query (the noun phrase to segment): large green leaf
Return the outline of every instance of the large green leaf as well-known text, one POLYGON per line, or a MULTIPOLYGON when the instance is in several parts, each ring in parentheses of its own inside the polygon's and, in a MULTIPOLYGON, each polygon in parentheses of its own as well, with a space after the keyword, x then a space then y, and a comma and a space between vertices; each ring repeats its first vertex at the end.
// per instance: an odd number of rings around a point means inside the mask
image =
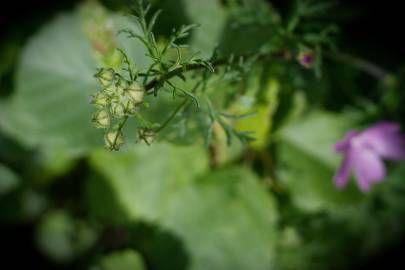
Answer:
MULTIPOLYGON (((96 42, 84 33, 82 17, 72 13, 59 15, 30 40, 23 52, 17 70, 15 94, 8 100, 1 101, 0 112, 0 126, 11 136, 23 144, 31 148, 46 149, 47 155, 53 156, 60 153, 63 158, 73 156, 83 155, 92 148, 99 147, 103 145, 101 132, 92 127, 90 120, 94 109, 90 104, 90 96, 97 91, 98 85, 93 75, 96 71, 96 67, 102 63, 95 64, 97 59, 94 53, 95 48, 90 45, 96 42)), ((116 46, 125 49, 135 61, 138 68, 146 65, 144 51, 138 40, 129 40, 121 35, 116 41, 116 46)), ((110 38, 114 38, 118 29, 129 28, 134 30, 135 24, 128 19, 117 15, 109 15, 114 27, 110 38)), ((101 29, 95 29, 96 33, 101 29)))
POLYGON ((278 30, 281 22, 279 13, 270 5, 269 1, 261 0, 250 0, 246 1, 239 1, 240 3, 231 9, 230 15, 221 35, 220 46, 220 50, 226 55, 245 55, 254 54, 263 49, 272 50, 286 49, 284 48, 278 48, 279 38, 278 30))
POLYGON ((222 31, 225 26, 226 18, 226 13, 218 0, 206 0, 202 1, 188 0, 183 0, 186 12, 192 22, 200 25, 193 35, 191 42, 192 48, 197 50, 201 52, 203 56, 207 57, 211 56, 213 51, 218 44, 221 37, 222 31))
POLYGON ((336 141, 343 137, 344 133, 351 128, 352 122, 345 117, 325 112, 316 112, 310 114, 289 127, 285 128, 282 134, 282 142, 280 146, 280 156, 283 166, 280 172, 281 179, 286 185, 292 196, 293 201, 297 207, 310 211, 317 211, 323 209, 333 209, 355 204, 360 201, 362 197, 353 183, 351 182, 347 188, 341 191, 337 190, 332 180, 333 176, 339 165, 340 157, 333 150, 333 146, 336 141))
POLYGON ((173 199, 172 204, 168 208, 162 220, 163 225, 169 228, 184 240, 186 247, 191 253, 191 268, 200 270, 207 269, 270 269, 273 263, 273 244, 275 237, 274 227, 276 219, 276 214, 274 203, 259 185, 257 180, 251 172, 243 169, 230 168, 219 172, 209 173, 200 177, 193 184, 183 188, 173 199))
POLYGON ((110 153, 104 150, 97 151, 91 155, 90 159, 92 164, 97 170, 101 174, 105 177, 112 190, 114 191, 119 204, 124 208, 124 213, 131 219, 144 219, 152 221, 161 217, 167 205, 167 201, 177 190, 188 182, 192 180, 194 176, 202 173, 207 169, 208 163, 202 149, 194 147, 189 148, 183 147, 176 147, 166 144, 156 144, 151 147, 143 145, 138 145, 127 151, 123 151, 119 153, 110 153))
POLYGON ((17 71, 15 94, 2 110, 0 120, 1 126, 22 143, 31 147, 48 147, 56 145, 60 148, 66 148, 73 152, 82 152, 90 147, 97 145, 98 132, 92 128, 88 119, 92 112, 92 108, 89 104, 90 96, 97 86, 93 78, 95 67, 91 54, 91 48, 82 33, 79 17, 69 14, 64 14, 59 16, 30 40, 23 52, 17 71))
MULTIPOLYGON (((117 206, 129 220, 152 222, 171 232, 182 240, 190 256, 190 269, 197 270, 210 269, 214 270, 231 269, 269 269, 272 264, 272 244, 274 237, 274 227, 277 217, 274 203, 269 194, 265 192, 254 175, 245 169, 230 168, 220 172, 206 173, 207 162, 204 152, 199 147, 176 147, 164 144, 157 144, 151 147, 139 146, 134 150, 117 154, 99 151, 91 156, 91 165, 105 177, 98 180, 107 182, 115 196, 117 206)), ((93 189, 90 185, 89 190, 94 189, 97 184, 93 179, 93 189)))

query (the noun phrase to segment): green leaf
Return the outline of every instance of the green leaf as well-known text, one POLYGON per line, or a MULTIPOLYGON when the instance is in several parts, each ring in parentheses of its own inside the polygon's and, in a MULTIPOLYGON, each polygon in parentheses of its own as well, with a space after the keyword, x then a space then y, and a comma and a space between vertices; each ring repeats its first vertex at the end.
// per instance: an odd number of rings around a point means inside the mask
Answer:
POLYGON ((256 91, 240 97, 233 106, 233 110, 239 113, 246 114, 254 114, 249 117, 239 119, 235 124, 236 129, 240 131, 251 132, 254 140, 248 144, 255 150, 259 150, 263 149, 267 146, 268 142, 267 142, 269 134, 273 124, 273 117, 278 105, 278 101, 279 83, 275 80, 269 80, 263 88, 262 92, 265 97, 265 101, 259 103, 254 95, 257 95, 256 91))
POLYGON ((218 0, 206 0, 202 1, 188 0, 164 0, 162 6, 163 12, 157 23, 158 29, 163 32, 168 33, 174 28, 179 29, 184 25, 196 24, 200 26, 192 31, 189 44, 193 52, 201 52, 204 59, 211 56, 214 49, 219 43, 223 29, 225 25, 227 15, 224 9, 218 0))
POLYGON ((318 111, 310 114, 303 119, 299 119, 296 123, 291 125, 283 130, 281 135, 282 141, 279 152, 281 161, 284 168, 280 170, 280 177, 288 189, 291 194, 293 201, 298 208, 308 211, 317 211, 327 209, 331 210, 355 204, 361 201, 363 197, 357 189, 352 180, 348 187, 341 191, 337 190, 332 180, 333 176, 339 165, 340 158, 338 154, 334 153, 333 146, 336 141, 342 138, 345 133, 352 128, 352 121, 344 117, 330 113, 318 111))
POLYGON ((69 149, 70 153, 81 154, 91 147, 97 146, 100 135, 90 125, 89 116, 93 111, 89 104, 90 96, 95 90, 97 86, 93 76, 95 70, 90 47, 81 31, 80 21, 76 15, 64 14, 59 16, 31 39, 23 52, 17 70, 15 95, 1 108, 0 126, 20 142, 30 147, 56 147, 69 149))
POLYGON ((258 185, 258 181, 252 173, 244 169, 230 168, 226 170, 207 174, 198 178, 193 184, 183 188, 173 199, 172 205, 168 208, 162 221, 163 225, 170 229, 182 238, 191 254, 191 269, 196 270, 211 269, 215 270, 228 269, 270 269, 273 264, 273 244, 275 237, 274 227, 277 217, 274 203, 269 195, 258 185))
MULTIPOLYGON (((23 51, 17 70, 15 94, 8 100, 0 101, 0 126, 9 136, 14 138, 24 145, 33 148, 45 149, 46 155, 60 154, 59 160, 66 160, 70 157, 84 156, 91 149, 103 146, 103 134, 91 126, 90 119, 94 108, 90 105, 91 95, 95 93, 99 87, 94 77, 96 70, 96 60, 94 44, 94 35, 88 38, 83 31, 83 23, 78 15, 69 13, 60 15, 52 21, 31 39, 23 51)), ((143 67, 147 65, 143 49, 138 41, 121 36, 117 38, 117 46, 126 50, 137 67, 143 67)), ((110 15, 113 23, 114 29, 129 28, 136 31, 135 23, 122 16, 110 15)), ((55 168, 61 164, 54 164, 55 168)), ((110 36, 101 36, 105 39, 110 36)), ((115 37, 115 32, 110 37, 115 37)))
POLYGON ((17 175, 15 175, 12 171, 2 164, 0 162, 0 197, 12 191, 18 186, 20 181, 17 175))
POLYGON ((196 0, 183 0, 186 12, 186 13, 193 23, 199 24, 200 26, 194 33, 190 42, 190 46, 194 49, 201 52, 203 57, 210 57, 215 48, 218 44, 221 37, 222 31, 225 26, 226 18, 226 12, 221 6, 220 2, 216 0, 194 1, 196 0))
POLYGON ((266 50, 275 50, 286 49, 284 48, 279 48, 281 44, 279 44, 279 31, 281 24, 280 15, 271 5, 270 1, 258 0, 251 0, 247 1, 240 1, 237 7, 231 8, 231 11, 222 33, 219 47, 221 52, 228 56, 233 55, 246 55, 258 53, 264 49, 266 50))
POLYGON ((151 147, 137 146, 134 150, 117 154, 98 151, 91 156, 91 165, 105 177, 99 181, 107 181, 118 202, 117 205, 132 222, 139 221, 154 223, 177 236, 183 241, 190 256, 190 270, 217 269, 269 269, 272 265, 274 230, 277 214, 273 200, 258 183, 258 179, 250 172, 244 169, 231 168, 227 170, 206 174, 208 168, 206 154, 198 147, 176 147, 163 144, 156 144, 151 147))
MULTIPOLYGON (((136 251, 130 250, 125 250, 121 251, 118 251, 103 257, 100 261, 100 269, 103 270, 142 270, 146 269, 146 268, 140 255, 136 251)), ((98 267, 93 269, 99 269, 98 267)))
MULTIPOLYGON (((118 204, 122 206, 125 214, 131 219, 138 219, 155 220, 159 218, 164 210, 167 203, 167 197, 175 193, 179 187, 192 180, 194 176, 204 172, 208 167, 208 161, 202 149, 198 147, 176 147, 166 144, 155 144, 150 147, 143 145, 136 145, 135 147, 120 153, 110 153, 104 150, 94 152, 90 157, 90 161, 93 166, 101 175, 105 177, 108 185, 116 192, 115 194, 118 200, 118 204)), ((96 186, 97 181, 93 181, 96 186)))

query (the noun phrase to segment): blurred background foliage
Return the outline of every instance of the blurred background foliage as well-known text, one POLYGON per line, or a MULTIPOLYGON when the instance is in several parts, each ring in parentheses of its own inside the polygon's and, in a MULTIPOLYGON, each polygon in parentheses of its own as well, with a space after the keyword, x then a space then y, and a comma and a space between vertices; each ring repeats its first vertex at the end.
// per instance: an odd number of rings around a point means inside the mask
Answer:
MULTIPOLYGON (((139 67, 148 64, 140 43, 114 35, 120 29, 134 26, 132 20, 122 15, 129 10, 126 2, 106 0, 100 2, 90 1, 31 2, 22 10, 17 6, 10 8, 10 18, 3 16, 0 49, 0 240, 7 250, 0 256, 17 267, 27 263, 36 269, 228 270, 247 269, 349 269, 373 264, 378 256, 401 246, 404 234, 405 202, 404 164, 391 164, 387 181, 377 186, 368 194, 360 194, 354 184, 342 191, 337 191, 331 180, 340 160, 330 147, 350 128, 360 128, 382 119, 405 123, 405 112, 402 106, 405 96, 401 90, 404 84, 403 47, 387 29, 399 30, 399 15, 394 2, 363 5, 349 1, 338 1, 332 12, 325 13, 296 22, 292 20, 297 1, 231 0, 153 0, 153 7, 164 10, 157 26, 158 39, 165 39, 173 27, 191 23, 202 24, 189 39, 190 47, 208 57, 217 44, 224 55, 251 53, 270 43, 269 51, 288 45, 277 39, 281 27, 297 24, 297 35, 320 30, 317 25, 339 25, 339 30, 327 46, 340 48, 338 57, 325 55, 319 74, 296 63, 271 62, 253 69, 241 83, 219 84, 209 90, 219 103, 226 101, 229 94, 238 97, 225 108, 235 114, 258 112, 255 117, 238 121, 234 125, 241 130, 254 132, 257 140, 245 146, 236 141, 228 148, 224 134, 217 130, 213 142, 207 149, 196 127, 173 139, 169 129, 163 136, 168 140, 161 140, 150 147, 129 143, 119 154, 103 150, 102 135, 90 125, 90 96, 98 87, 92 75, 101 61, 118 62, 114 47, 124 48, 139 67), (95 43, 112 47, 107 59, 101 59, 94 47, 95 43), (382 24, 384 12, 392 16, 382 24), (14 262, 12 254, 23 259, 14 262)), ((167 114, 171 102, 161 99, 158 107, 152 100, 152 116, 158 118, 167 114)), ((187 124, 179 117, 171 129, 178 130, 187 124)))

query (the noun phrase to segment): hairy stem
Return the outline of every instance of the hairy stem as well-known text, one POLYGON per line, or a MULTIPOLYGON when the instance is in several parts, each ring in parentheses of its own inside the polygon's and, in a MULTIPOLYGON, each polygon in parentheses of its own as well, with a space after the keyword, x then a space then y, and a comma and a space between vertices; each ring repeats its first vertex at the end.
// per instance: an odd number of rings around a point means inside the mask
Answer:
MULTIPOLYGON (((159 78, 155 78, 145 85, 145 90, 147 94, 151 94, 156 86, 165 81, 176 76, 186 72, 196 70, 208 68, 206 66, 200 63, 195 63, 193 64, 189 64, 176 69, 171 71, 164 75, 159 78)), ((257 60, 261 60, 262 61, 272 59, 286 59, 287 55, 285 52, 273 53, 275 54, 263 55, 259 56, 257 60)), ((228 58, 224 59, 220 59, 212 63, 212 65, 214 68, 228 64, 229 64, 229 59, 228 58)), ((241 57, 244 59, 248 59, 250 56, 243 55, 245 56, 234 57, 237 59, 241 57)))

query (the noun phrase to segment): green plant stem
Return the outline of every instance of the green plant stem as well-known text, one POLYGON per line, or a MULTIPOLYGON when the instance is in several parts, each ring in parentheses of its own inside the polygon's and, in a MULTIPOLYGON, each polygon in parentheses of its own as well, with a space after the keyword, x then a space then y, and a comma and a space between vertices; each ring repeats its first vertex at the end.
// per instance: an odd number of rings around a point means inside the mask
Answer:
MULTIPOLYGON (((201 69, 208 68, 204 65, 199 63, 195 63, 193 64, 186 65, 171 71, 164 75, 159 78, 154 79, 145 85, 145 91, 148 95, 154 92, 153 89, 162 82, 186 72, 201 69)), ((266 55, 262 55, 257 58, 262 61, 272 59, 286 59, 287 55, 284 51, 282 52, 266 55)), ((224 59, 220 59, 212 63, 213 68, 224 65, 229 64, 229 59, 228 58, 224 59)), ((250 57, 245 55, 243 56, 235 57, 235 59, 242 57, 246 59, 250 57)))
POLYGON ((163 130, 175 117, 188 102, 189 98, 187 96, 182 103, 177 107, 163 124, 153 132, 157 133, 163 130))
MULTIPOLYGON (((359 69, 373 77, 379 80, 384 80, 389 73, 375 64, 359 58, 352 56, 344 54, 326 54, 326 57, 338 61, 351 65, 359 69)), ((154 79, 145 85, 145 90, 147 94, 153 93, 153 89, 162 82, 181 74, 190 71, 207 68, 203 64, 195 63, 196 64, 191 64, 181 67, 169 72, 165 75, 154 79)), ((258 57, 259 62, 260 61, 272 59, 289 59, 288 54, 284 52, 273 53, 275 54, 266 55, 262 55, 258 57)), ((212 63, 213 67, 223 66, 229 63, 229 59, 221 59, 212 63)), ((246 59, 246 58, 250 56, 240 56, 246 59)))
POLYGON ((333 60, 348 64, 358 69, 371 76, 378 80, 384 80, 389 74, 389 72, 385 70, 381 67, 364 59, 346 54, 340 53, 336 53, 338 54, 326 54, 327 57, 333 60))
POLYGON ((115 150, 116 144, 119 136, 128 119, 129 119, 129 116, 125 116, 121 121, 119 124, 117 131, 117 134, 115 138, 114 139, 113 146, 112 144, 112 149, 115 150))

